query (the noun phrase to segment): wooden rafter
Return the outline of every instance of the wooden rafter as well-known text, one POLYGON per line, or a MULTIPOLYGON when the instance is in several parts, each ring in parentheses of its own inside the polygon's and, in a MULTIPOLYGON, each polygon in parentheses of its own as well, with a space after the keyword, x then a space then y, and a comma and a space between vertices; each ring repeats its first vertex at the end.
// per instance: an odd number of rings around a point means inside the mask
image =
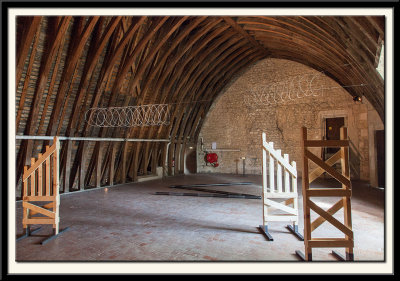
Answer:
MULTIPOLYGON (((268 56, 287 59, 302 63, 326 74, 341 85, 365 84, 365 87, 345 88, 351 95, 366 96, 384 121, 384 93, 383 80, 375 71, 385 34, 385 18, 370 16, 328 17, 316 16, 242 16, 237 17, 201 16, 142 16, 92 17, 83 16, 79 17, 22 17, 17 29, 18 37, 16 71, 18 102, 16 117, 16 129, 26 134, 51 135, 141 138, 170 138, 173 142, 167 151, 167 145, 159 143, 120 143, 104 144, 81 141, 77 143, 63 142, 60 157, 61 175, 64 191, 69 191, 78 180, 78 187, 82 188, 94 182, 98 185, 106 181, 125 181, 129 178, 136 180, 140 170, 146 171, 150 166, 152 173, 167 157, 171 171, 172 158, 175 158, 175 173, 182 173, 185 150, 189 141, 195 141, 212 103, 218 94, 237 73, 250 64, 268 56), (85 112, 88 107, 141 105, 154 103, 171 103, 171 122, 168 126, 121 129, 117 128, 94 128, 85 123, 85 112), (39 52, 44 41, 46 52, 39 52), (24 109, 30 107, 26 121, 24 109), (38 76, 32 75, 38 67, 38 76)), ((37 142, 24 140, 18 145, 17 166, 17 179, 21 176, 22 166, 36 152, 37 142)), ((43 141, 43 150, 49 141, 43 141)))

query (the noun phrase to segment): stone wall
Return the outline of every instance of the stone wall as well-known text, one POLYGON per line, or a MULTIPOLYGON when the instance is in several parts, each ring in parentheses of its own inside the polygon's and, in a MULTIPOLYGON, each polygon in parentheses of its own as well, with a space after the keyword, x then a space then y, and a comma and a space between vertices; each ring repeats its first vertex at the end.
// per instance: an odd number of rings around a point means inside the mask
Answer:
MULTIPOLYGON (((325 131, 325 122, 323 118, 344 117, 352 147, 351 162, 356 163, 351 177, 368 181, 370 172, 369 157, 369 147, 368 120, 372 115, 375 123, 382 124, 377 114, 373 115, 370 111, 374 111, 365 99, 361 103, 353 101, 352 96, 342 87, 328 76, 299 63, 280 59, 265 59, 256 63, 235 78, 221 93, 209 111, 200 133, 197 148, 197 172, 202 173, 243 173, 243 157, 245 157, 245 174, 261 174, 262 157, 261 142, 262 131, 266 133, 268 142, 274 142, 274 147, 289 155, 290 161, 296 161, 298 172, 302 171, 301 150, 301 126, 307 127, 309 139, 321 139, 325 131), (294 89, 295 77, 304 77, 304 90, 307 86, 307 77, 316 77, 312 83, 313 92, 297 96, 295 91, 288 97, 288 89, 294 89), (209 150, 213 142, 216 142, 219 166, 215 167, 207 166, 204 160, 204 150, 209 150), (281 96, 275 94, 275 102, 268 93, 274 92, 284 93, 286 88, 286 93, 281 96)), ((321 155, 320 149, 314 149, 314 154, 321 155)))

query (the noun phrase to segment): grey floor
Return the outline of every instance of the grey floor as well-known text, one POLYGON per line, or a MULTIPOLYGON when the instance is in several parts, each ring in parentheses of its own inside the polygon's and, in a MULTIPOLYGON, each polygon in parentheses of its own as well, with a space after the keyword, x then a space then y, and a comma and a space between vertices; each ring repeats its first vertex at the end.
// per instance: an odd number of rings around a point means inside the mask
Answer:
MULTIPOLYGON (((117 186, 61 195, 60 214, 61 228, 69 227, 68 231, 44 245, 38 243, 53 231, 49 226, 45 226, 32 236, 16 242, 16 260, 20 262, 27 261, 300 261, 295 254, 296 250, 304 251, 304 242, 300 241, 286 229, 287 222, 270 222, 269 229, 275 241, 269 241, 259 232, 258 227, 262 222, 262 202, 258 199, 223 198, 155 195, 154 192, 199 192, 171 189, 169 185, 239 182, 253 182, 251 185, 204 187, 209 189, 257 195, 261 195, 261 176, 251 175, 233 175, 197 174, 191 175, 179 176, 139 183, 131 183, 117 186)), ((384 191, 370 187, 362 182, 353 181, 352 212, 352 222, 355 239, 354 255, 355 261, 384 261, 384 191)), ((327 222, 313 232, 313 237, 342 237, 343 235, 327 222)), ((337 261, 330 253, 332 249, 313 249, 313 261, 337 261)), ((17 235, 22 234, 22 203, 17 201, 16 220, 17 235)), ((301 189, 301 180, 299 180, 299 209, 300 215, 299 230, 303 233, 303 219, 301 189)), ((326 209, 339 199, 318 198, 315 202, 326 209)), ((338 186, 330 180, 321 180, 313 186, 338 186)), ((338 220, 343 221, 343 210, 334 215, 338 220)), ((344 253, 344 249, 338 248, 337 252, 344 253)), ((316 213, 312 215, 312 219, 317 217, 316 213)))

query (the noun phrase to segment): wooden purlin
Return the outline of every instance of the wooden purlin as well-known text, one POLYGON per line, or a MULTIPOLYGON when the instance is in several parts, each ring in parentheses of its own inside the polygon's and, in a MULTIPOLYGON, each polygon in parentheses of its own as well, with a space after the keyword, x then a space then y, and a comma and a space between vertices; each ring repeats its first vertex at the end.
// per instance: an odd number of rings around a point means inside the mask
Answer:
POLYGON ((352 229, 351 210, 351 187, 349 161, 349 142, 347 134, 347 128, 343 126, 340 130, 340 140, 335 143, 331 141, 318 141, 319 144, 327 147, 331 145, 341 147, 338 152, 325 162, 309 151, 308 148, 313 146, 317 141, 311 141, 307 140, 307 128, 302 127, 302 146, 303 162, 302 185, 303 201, 304 223, 304 233, 305 255, 296 250, 296 254, 306 261, 312 261, 312 248, 346 248, 346 257, 343 257, 334 251, 331 252, 342 260, 353 261, 354 259, 353 249, 354 245, 354 234, 352 229), (317 228, 321 226, 324 222, 328 222, 344 234, 345 238, 313 238, 311 234, 317 228), (342 184, 342 188, 330 188, 326 189, 316 188, 310 188, 310 183, 325 172, 327 172, 342 184), (327 197, 325 196, 336 197, 342 197, 337 202, 326 211, 319 207, 318 204, 312 201, 312 197, 327 197), (332 216, 343 208, 344 212, 344 224, 332 216), (341 164, 341 174, 330 167, 340 160, 341 164), (309 173, 309 166, 308 159, 319 166, 309 173), (317 213, 320 216, 311 222, 310 214, 311 210, 317 213))

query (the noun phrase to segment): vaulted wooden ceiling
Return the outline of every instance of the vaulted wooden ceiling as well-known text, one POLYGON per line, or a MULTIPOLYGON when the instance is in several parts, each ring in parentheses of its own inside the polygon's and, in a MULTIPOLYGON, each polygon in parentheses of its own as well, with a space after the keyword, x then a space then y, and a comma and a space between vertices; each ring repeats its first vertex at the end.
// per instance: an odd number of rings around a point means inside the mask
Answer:
MULTIPOLYGON (((173 142, 168 151, 166 145, 154 142, 125 144, 109 145, 81 141, 74 144, 66 141, 61 152, 62 168, 71 167, 68 171, 68 189, 72 188, 78 177, 80 167, 85 166, 85 180, 80 179, 78 185, 89 186, 100 154, 103 160, 102 175, 105 175, 107 156, 115 152, 117 177, 123 181, 128 178, 135 180, 142 170, 162 164, 164 155, 168 154, 170 171, 173 159, 180 159, 181 147, 175 144, 195 142, 205 116, 214 99, 233 77, 248 66, 264 58, 282 58, 302 63, 326 74, 343 86, 365 83, 365 87, 347 87, 349 94, 367 98, 384 121, 384 82, 376 70, 385 33, 385 18, 370 16, 240 16, 236 17, 200 16, 49 16, 43 17, 17 17, 16 52, 16 131, 18 135, 139 138, 169 139, 173 142), (85 113, 89 108, 155 104, 171 104, 171 123, 167 126, 154 126, 123 128, 100 128, 89 126, 85 119, 85 113), (121 173, 122 157, 131 160, 121 173)), ((44 150, 48 142, 22 140, 17 142, 17 182, 24 164, 28 164, 31 157, 44 150)))

